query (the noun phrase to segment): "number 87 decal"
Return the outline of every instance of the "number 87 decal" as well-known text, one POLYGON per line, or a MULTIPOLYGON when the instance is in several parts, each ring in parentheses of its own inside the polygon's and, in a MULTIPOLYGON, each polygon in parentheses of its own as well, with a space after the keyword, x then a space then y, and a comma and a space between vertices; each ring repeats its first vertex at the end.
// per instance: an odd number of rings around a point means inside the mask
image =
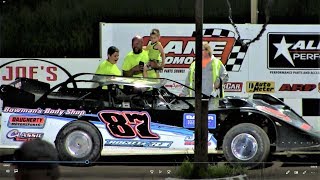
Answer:
POLYGON ((106 124, 106 127, 111 135, 117 138, 134 138, 138 136, 142 139, 159 139, 158 135, 152 132, 150 128, 151 118, 148 112, 128 111, 103 110, 105 111, 99 111, 98 116, 102 122, 106 124))

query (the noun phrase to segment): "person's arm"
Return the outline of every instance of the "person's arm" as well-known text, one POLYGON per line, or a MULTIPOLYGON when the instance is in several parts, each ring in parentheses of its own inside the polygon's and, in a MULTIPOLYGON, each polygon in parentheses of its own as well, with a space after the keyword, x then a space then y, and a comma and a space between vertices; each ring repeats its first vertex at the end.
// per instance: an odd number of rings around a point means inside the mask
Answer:
POLYGON ((160 52, 161 53, 162 63, 160 67, 158 68, 161 70, 164 68, 165 64, 165 57, 166 59, 163 47, 160 43, 159 45, 158 43, 157 48, 160 52))
POLYGON ((189 68, 189 71, 185 81, 185 85, 182 89, 182 91, 179 96, 188 96, 189 94, 189 90, 191 89, 187 88, 188 87, 190 87, 190 76, 191 72, 189 68), (185 87, 186 85, 187 87, 185 87))
POLYGON ((222 84, 222 85, 227 82, 228 82, 229 78, 228 72, 227 71, 225 67, 222 63, 221 61, 220 63, 220 67, 219 76, 214 84, 214 88, 217 89, 219 88, 221 84, 220 85, 220 80, 221 78, 222 84), (220 79, 218 79, 219 77, 220 79))
POLYGON ((220 70, 219 75, 221 79, 223 84, 227 82, 228 82, 229 78, 228 72, 227 71, 224 65, 221 63, 221 67, 220 70))
POLYGON ((148 69, 147 65, 144 65, 143 70, 143 77, 148 77, 148 69))
POLYGON ((132 77, 133 75, 140 74, 142 71, 143 73, 143 67, 139 66, 141 65, 137 65, 127 71, 123 70, 123 76, 126 77, 132 77))
POLYGON ((143 50, 144 50, 148 51, 150 48, 150 46, 148 44, 147 46, 143 46, 143 50))

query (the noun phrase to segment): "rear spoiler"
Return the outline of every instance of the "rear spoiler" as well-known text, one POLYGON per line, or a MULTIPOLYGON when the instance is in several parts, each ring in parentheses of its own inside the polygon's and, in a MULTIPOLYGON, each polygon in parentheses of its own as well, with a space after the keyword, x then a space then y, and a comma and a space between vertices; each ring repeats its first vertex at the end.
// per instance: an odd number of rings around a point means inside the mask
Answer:
POLYGON ((23 78, 18 78, 15 80, 20 80, 21 84, 20 90, 21 89, 28 92, 45 92, 50 90, 50 84, 45 82, 40 81, 35 79, 23 78))
POLYGON ((254 93, 252 98, 254 99, 258 99, 262 100, 267 103, 271 105, 282 105, 288 107, 286 108, 291 108, 288 106, 282 101, 278 98, 274 96, 269 94, 257 93, 255 95, 254 93))

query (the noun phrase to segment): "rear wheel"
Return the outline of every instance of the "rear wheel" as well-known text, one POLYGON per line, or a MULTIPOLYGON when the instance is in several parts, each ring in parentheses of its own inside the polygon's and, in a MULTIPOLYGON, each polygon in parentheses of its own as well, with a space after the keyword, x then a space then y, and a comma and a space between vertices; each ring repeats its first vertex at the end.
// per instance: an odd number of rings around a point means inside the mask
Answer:
POLYGON ((258 126, 254 124, 248 123, 243 123, 235 126, 228 131, 223 140, 223 151, 224 155, 228 162, 229 162, 233 165, 240 165, 245 167, 252 168, 256 167, 266 160, 270 152, 270 141, 267 135, 263 129, 258 126))
POLYGON ((83 121, 75 121, 68 124, 63 128, 62 128, 58 134, 55 142, 57 150, 58 151, 60 160, 65 161, 74 161, 73 165, 84 166, 89 166, 90 162, 94 162, 100 158, 102 144, 99 132, 93 125, 87 122, 83 121))

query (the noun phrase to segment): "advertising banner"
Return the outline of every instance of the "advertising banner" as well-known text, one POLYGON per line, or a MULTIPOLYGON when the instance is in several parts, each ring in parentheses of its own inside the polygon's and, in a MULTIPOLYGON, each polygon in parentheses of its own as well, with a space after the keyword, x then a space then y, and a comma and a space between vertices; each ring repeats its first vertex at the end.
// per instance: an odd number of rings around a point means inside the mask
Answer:
MULTIPOLYGON (((303 112, 310 110, 301 107, 306 106, 306 102, 312 103, 308 105, 319 109, 320 95, 319 91, 320 73, 320 25, 268 25, 266 30, 260 39, 247 47, 242 46, 232 25, 228 24, 203 24, 203 39, 208 42, 213 50, 214 56, 222 61, 226 68, 229 74, 229 82, 224 85, 227 96, 250 96, 254 93, 268 93, 283 99, 287 103, 301 115, 315 116, 319 116, 319 113, 303 112)), ((120 58, 117 64, 121 68, 124 58, 128 52, 132 50, 131 43, 131 39, 136 35, 143 37, 144 45, 146 45, 150 42, 149 38, 151 30, 154 28, 160 29, 160 41, 163 45, 166 56, 165 63, 165 68, 160 74, 161 77, 171 79, 184 84, 189 70, 188 68, 195 58, 195 41, 194 32, 195 28, 194 24, 152 24, 108 23, 100 23, 101 47, 101 57, 106 59, 108 47, 112 45, 120 48, 120 58)), ((262 25, 244 24, 238 24, 238 29, 244 42, 254 38, 260 32, 262 25)), ((178 84, 168 84, 167 87, 178 93, 182 90, 178 84)))

